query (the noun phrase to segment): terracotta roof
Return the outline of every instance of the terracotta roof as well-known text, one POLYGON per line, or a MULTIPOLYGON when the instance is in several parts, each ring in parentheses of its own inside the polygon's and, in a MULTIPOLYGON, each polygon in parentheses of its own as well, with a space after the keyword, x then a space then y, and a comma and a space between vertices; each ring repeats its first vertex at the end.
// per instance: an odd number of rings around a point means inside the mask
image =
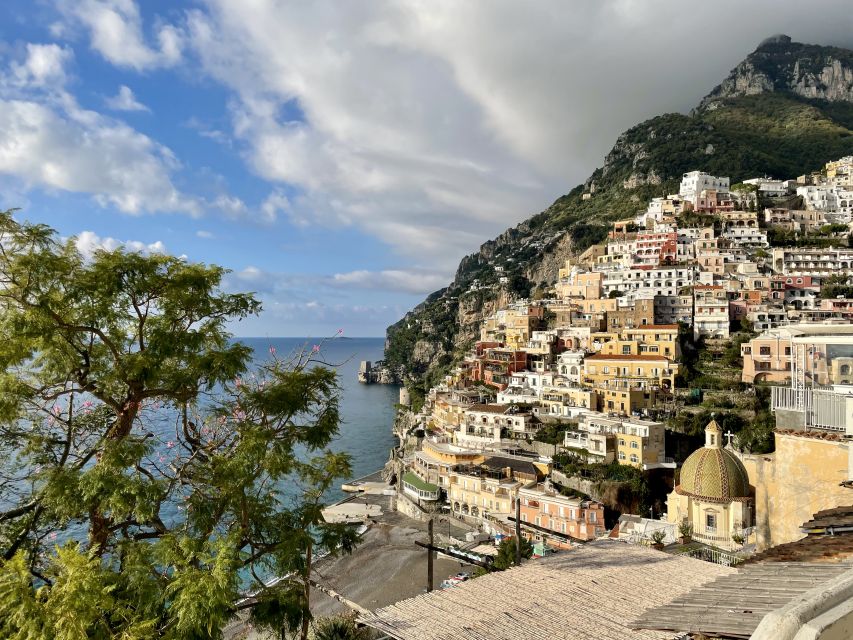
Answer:
POLYGON ((610 360, 633 361, 670 361, 667 357, 663 356, 643 355, 632 355, 616 354, 610 355, 598 353, 586 356, 585 360, 610 360))
POLYGON ((820 511, 814 514, 813 518, 802 525, 801 528, 805 530, 814 529, 824 529, 832 527, 842 527, 853 526, 853 506, 844 506, 820 511))
POLYGON ((398 640, 510 640, 552 638, 575 640, 594 638, 619 638, 623 640, 662 640, 672 638, 672 633, 632 630, 629 621, 639 615, 715 578, 733 573, 733 568, 609 540, 591 543, 579 549, 562 552, 544 559, 530 561, 520 567, 489 574, 448 589, 420 595, 359 617, 359 621, 398 640))
POLYGON ((840 535, 811 535, 796 541, 775 546, 752 556, 746 561, 750 564, 755 563, 804 562, 836 563, 849 562, 853 559, 853 535, 848 534, 840 535))
POLYGON ((478 412, 485 413, 504 414, 511 405, 485 404, 472 404, 465 412, 478 412))

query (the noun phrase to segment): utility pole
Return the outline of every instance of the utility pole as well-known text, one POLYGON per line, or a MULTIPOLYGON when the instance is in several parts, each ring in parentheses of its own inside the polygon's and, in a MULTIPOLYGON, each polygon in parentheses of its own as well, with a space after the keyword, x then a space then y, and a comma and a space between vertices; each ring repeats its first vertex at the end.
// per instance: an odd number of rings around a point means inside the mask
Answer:
POLYGON ((429 547, 427 551, 428 555, 427 562, 428 581, 427 588, 427 592, 433 591, 434 577, 433 557, 434 531, 434 519, 431 517, 428 522, 429 547))
POLYGON ((520 507, 520 497, 516 497, 516 513, 515 518, 516 524, 515 528, 516 538, 516 545, 515 562, 516 566, 521 566, 521 530, 520 507))

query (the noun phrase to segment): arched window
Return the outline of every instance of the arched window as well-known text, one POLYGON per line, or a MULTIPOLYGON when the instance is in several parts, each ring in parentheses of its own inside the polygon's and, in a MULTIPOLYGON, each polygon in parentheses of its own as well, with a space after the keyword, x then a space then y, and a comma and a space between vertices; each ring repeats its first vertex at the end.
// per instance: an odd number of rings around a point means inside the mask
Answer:
POLYGON ((620 451, 618 455, 618 459, 621 460, 625 460, 626 458, 625 453, 620 451))
POLYGON ((639 462, 639 459, 637 455, 635 454, 631 454, 630 459, 631 463, 635 463, 639 462))

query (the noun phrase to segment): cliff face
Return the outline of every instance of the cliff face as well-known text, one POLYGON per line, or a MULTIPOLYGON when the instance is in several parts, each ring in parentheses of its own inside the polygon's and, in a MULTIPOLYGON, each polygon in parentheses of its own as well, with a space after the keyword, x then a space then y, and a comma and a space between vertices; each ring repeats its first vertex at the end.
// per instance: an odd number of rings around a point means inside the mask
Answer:
POLYGON ((567 257, 605 239, 610 222, 642 211, 650 198, 676 192, 682 173, 697 169, 731 177, 733 183, 760 175, 793 177, 811 170, 832 159, 853 153, 853 51, 795 43, 783 35, 763 41, 690 115, 673 113, 655 117, 622 133, 600 167, 585 181, 538 214, 484 243, 477 252, 463 258, 449 287, 432 294, 387 331, 386 362, 404 367, 407 385, 416 399, 442 376, 476 339, 482 319, 512 299, 546 292, 567 257))
POLYGON ((789 92, 804 98, 848 102, 853 101, 853 52, 847 49, 795 43, 788 36, 778 35, 767 39, 731 72, 726 79, 700 102, 699 110, 719 107, 721 99, 772 92, 789 92))

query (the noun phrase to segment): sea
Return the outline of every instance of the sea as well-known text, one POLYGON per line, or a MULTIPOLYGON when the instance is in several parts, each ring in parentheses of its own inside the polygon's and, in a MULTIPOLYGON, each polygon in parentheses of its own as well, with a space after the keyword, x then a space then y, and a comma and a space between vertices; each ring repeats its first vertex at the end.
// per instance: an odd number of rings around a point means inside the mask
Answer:
POLYGON ((344 497, 339 485, 345 480, 359 478, 379 470, 389 458, 390 450, 397 443, 392 431, 399 395, 399 387, 394 385, 364 384, 357 381, 357 373, 361 360, 375 362, 383 358, 384 338, 357 338, 339 337, 323 341, 311 338, 281 338, 239 338, 239 341, 253 348, 256 362, 271 358, 271 347, 280 358, 304 349, 310 352, 316 343, 321 347, 319 356, 337 372, 341 391, 340 400, 341 421, 339 435, 329 448, 335 451, 350 453, 352 463, 352 478, 341 479, 326 497, 327 502, 332 502, 344 497))
MULTIPOLYGON (((313 357, 320 359, 337 373, 340 390, 339 405, 341 419, 339 433, 329 447, 332 451, 349 453, 352 471, 349 478, 340 478, 323 498, 327 505, 337 501, 345 496, 340 487, 343 482, 371 474, 381 469, 389 458, 391 448, 397 443, 392 430, 399 394, 399 386, 358 383, 357 376, 360 361, 367 360, 374 362, 383 358, 384 338, 357 338, 339 337, 323 341, 310 338, 241 338, 235 339, 253 348, 253 366, 273 357, 284 358, 301 350, 311 352, 315 344, 320 345, 320 352, 313 357)), ((160 436, 164 444, 174 430, 175 411, 159 410, 148 416, 151 421, 145 425, 160 436)), ((69 539, 84 540, 86 535, 84 523, 72 523, 65 530, 52 535, 51 540, 60 544, 69 539)), ((177 516, 180 507, 176 502, 162 505, 161 515, 167 523, 177 516)), ((281 488, 284 499, 295 494, 286 486, 281 488)), ((9 507, 0 493, 0 508, 9 507)))

